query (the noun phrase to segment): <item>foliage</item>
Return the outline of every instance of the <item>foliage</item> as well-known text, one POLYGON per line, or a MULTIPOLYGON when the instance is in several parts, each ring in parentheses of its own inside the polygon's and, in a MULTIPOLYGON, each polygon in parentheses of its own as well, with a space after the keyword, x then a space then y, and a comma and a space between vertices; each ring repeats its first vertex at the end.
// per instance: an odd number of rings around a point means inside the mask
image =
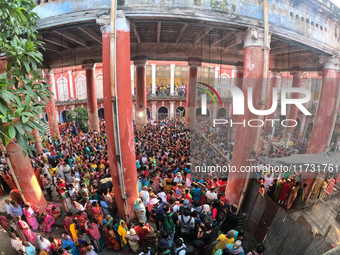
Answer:
POLYGON ((43 48, 42 43, 38 39, 38 33, 36 29, 39 17, 32 11, 35 6, 35 0, 0 0, 0 115, 0 136, 2 143, 6 146, 10 143, 10 139, 16 139, 16 141, 24 150, 24 155, 26 155, 26 151, 31 152, 32 148, 28 144, 28 140, 33 140, 32 129, 37 129, 40 133, 44 134, 44 128, 38 123, 44 123, 39 117, 39 113, 43 114, 43 108, 53 93, 49 91, 50 85, 47 84, 47 79, 42 78, 41 73, 37 68, 42 64, 42 55, 38 50, 38 46, 43 48))
POLYGON ((86 122, 88 119, 88 112, 86 108, 84 107, 77 107, 72 111, 68 111, 66 116, 68 121, 72 122, 74 121, 78 123, 80 130, 84 131, 82 132, 87 132, 88 130, 88 126, 86 123, 86 122))

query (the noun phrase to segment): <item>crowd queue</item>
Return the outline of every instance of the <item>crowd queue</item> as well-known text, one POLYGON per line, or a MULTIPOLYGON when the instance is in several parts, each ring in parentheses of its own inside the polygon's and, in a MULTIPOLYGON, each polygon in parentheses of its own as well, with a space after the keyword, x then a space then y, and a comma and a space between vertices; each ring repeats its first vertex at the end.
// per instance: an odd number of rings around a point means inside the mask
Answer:
MULTIPOLYGON (((138 178, 139 197, 133 206, 138 220, 126 222, 118 218, 114 192, 121 193, 105 186, 102 180, 110 177, 110 173, 104 121, 100 122, 101 131, 97 133, 82 133, 76 124, 66 123, 60 126, 61 136, 59 140, 46 138, 43 140, 44 152, 40 155, 31 156, 31 162, 40 185, 46 192, 49 202, 47 208, 33 208, 29 203, 24 203, 11 177, 11 173, 3 159, 0 166, 2 170, 1 180, 6 189, 10 190, 11 199, 6 200, 7 217, 1 215, 1 226, 8 232, 12 246, 19 253, 30 255, 82 254, 93 255, 102 252, 104 248, 116 251, 130 251, 140 254, 177 254, 181 255, 200 254, 224 255, 229 254, 246 254, 243 248, 245 232, 239 225, 239 218, 236 213, 238 205, 230 204, 225 192, 227 179, 212 178, 192 178, 190 170, 190 131, 185 129, 183 118, 156 122, 147 126, 141 131, 135 131, 135 147, 138 178), (55 222, 59 217, 63 218, 64 233, 61 238, 56 238, 53 232, 55 222)), ((265 247, 260 244, 246 255, 263 254, 265 247)), ((232 155, 232 147, 225 146, 232 155)))

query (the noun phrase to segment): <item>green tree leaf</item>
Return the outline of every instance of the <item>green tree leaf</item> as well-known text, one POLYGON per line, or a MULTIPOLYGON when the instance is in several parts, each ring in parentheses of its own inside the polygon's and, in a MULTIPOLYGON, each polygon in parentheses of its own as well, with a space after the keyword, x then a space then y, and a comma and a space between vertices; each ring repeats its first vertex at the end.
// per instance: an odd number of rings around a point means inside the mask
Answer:
POLYGON ((14 126, 15 125, 10 124, 6 127, 8 127, 8 132, 10 139, 14 139, 16 134, 16 130, 14 126))

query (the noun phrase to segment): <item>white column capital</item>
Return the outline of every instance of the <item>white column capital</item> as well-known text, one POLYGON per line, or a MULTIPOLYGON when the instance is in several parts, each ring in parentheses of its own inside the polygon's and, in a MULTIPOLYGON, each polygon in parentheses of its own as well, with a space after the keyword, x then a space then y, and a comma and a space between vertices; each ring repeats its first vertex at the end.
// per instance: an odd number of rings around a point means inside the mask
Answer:
POLYGON ((72 75, 72 72, 74 71, 70 70, 68 71, 67 72, 72 75))
POLYGON ((177 102, 175 101, 169 101, 170 104, 175 104, 177 102))
POLYGON ((217 66, 215 67, 215 71, 217 71, 221 69, 219 68, 221 67, 217 66))
POLYGON ((170 64, 170 68, 173 69, 175 68, 175 64, 170 64))
POLYGON ((100 24, 100 29, 102 33, 106 32, 110 32, 111 30, 111 20, 110 15, 104 15, 102 16, 101 16, 96 19, 96 22, 99 26, 100 24))
POLYGON ((157 103, 157 101, 151 101, 152 106, 153 105, 156 105, 157 103))
MULTIPOLYGON (((249 27, 244 33, 243 39, 244 43, 244 48, 254 46, 265 47, 264 42, 264 30, 260 28, 254 27, 249 27)), ((266 46, 269 50, 270 48, 271 34, 270 32, 268 35, 268 41, 266 46)), ((239 38, 236 35, 237 39, 239 38)))
POLYGON ((337 70, 339 68, 340 60, 339 56, 320 56, 319 59, 319 63, 322 64, 323 64, 323 69, 335 69, 337 70))

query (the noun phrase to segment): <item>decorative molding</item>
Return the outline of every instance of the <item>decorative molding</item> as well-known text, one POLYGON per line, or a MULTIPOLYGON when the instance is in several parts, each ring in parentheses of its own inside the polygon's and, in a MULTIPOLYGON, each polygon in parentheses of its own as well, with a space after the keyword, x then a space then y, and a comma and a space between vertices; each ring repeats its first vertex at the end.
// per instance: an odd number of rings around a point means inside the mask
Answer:
POLYGON ((339 56, 320 56, 319 59, 319 63, 322 64, 323 64, 323 69, 339 69, 340 60, 339 56))
MULTIPOLYGON (((244 48, 248 47, 257 46, 264 48, 264 30, 256 27, 250 27, 243 33, 244 48)), ((270 49, 271 33, 269 33, 268 36, 268 41, 266 47, 268 49, 270 49)))

